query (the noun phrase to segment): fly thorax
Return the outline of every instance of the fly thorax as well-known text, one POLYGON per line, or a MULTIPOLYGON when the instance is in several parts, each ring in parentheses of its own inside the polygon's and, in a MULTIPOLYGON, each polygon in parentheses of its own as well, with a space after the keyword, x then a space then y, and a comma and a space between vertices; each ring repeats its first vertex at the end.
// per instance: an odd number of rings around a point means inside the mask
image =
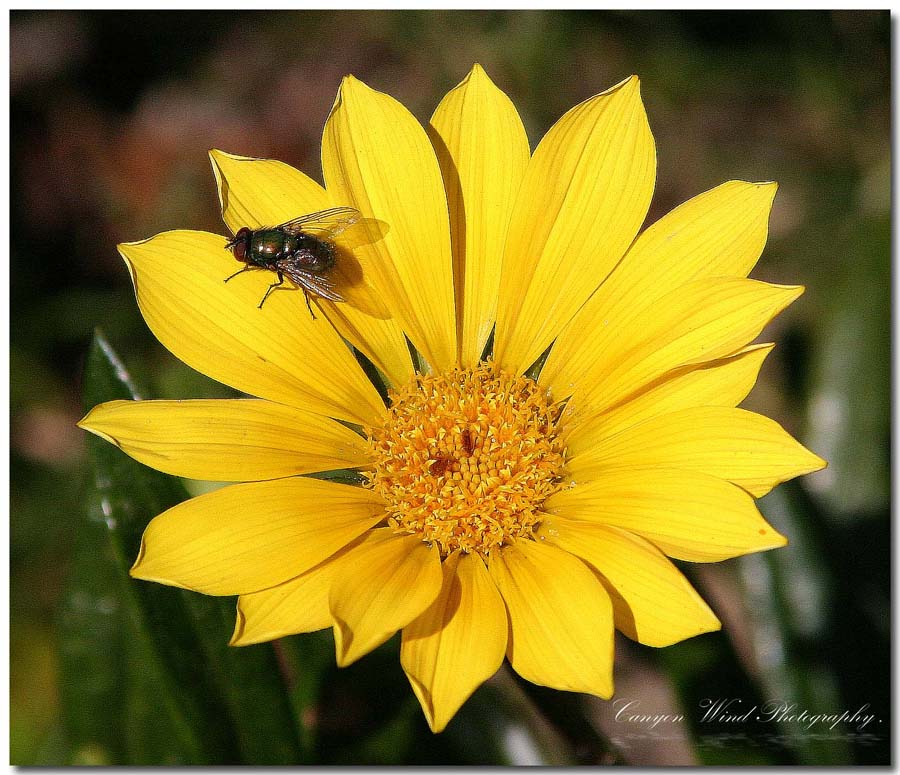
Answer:
POLYGON ((273 260, 281 256, 284 251, 284 236, 277 230, 262 230, 254 233, 251 240, 250 251, 251 256, 261 258, 265 260, 273 260))

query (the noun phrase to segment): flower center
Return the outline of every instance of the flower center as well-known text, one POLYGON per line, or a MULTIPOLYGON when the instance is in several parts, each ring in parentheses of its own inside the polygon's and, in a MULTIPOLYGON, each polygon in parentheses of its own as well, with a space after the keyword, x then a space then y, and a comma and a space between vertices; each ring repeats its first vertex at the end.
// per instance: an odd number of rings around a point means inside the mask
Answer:
POLYGON ((540 519, 542 502, 558 489, 563 472, 564 446, 558 432, 559 408, 532 379, 499 373, 489 362, 472 369, 458 369, 436 376, 417 375, 416 380, 390 395, 392 403, 383 426, 368 430, 376 464, 368 474, 369 484, 388 504, 388 522, 396 531, 422 535, 425 541, 436 544, 444 556, 456 550, 489 554, 492 549, 522 538, 531 538, 540 519))

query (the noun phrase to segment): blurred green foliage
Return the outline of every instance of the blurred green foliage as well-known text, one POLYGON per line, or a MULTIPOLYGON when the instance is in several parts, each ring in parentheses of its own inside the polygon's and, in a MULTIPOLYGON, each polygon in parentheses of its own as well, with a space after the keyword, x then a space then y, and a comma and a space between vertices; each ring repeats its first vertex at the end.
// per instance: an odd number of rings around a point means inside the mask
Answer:
POLYGON ((184 12, 14 11, 10 20, 11 172, 10 757, 17 764, 208 761, 461 764, 589 762, 755 764, 887 763, 889 759, 890 253, 890 31, 887 11, 679 12, 422 11, 184 12), (115 244, 176 227, 224 232, 206 154, 209 148, 285 160, 319 178, 319 136, 341 76, 349 72, 402 100, 422 121, 477 60, 518 106, 533 145, 565 109, 636 72, 660 154, 652 221, 682 201, 729 178, 780 181, 768 245, 755 278, 807 285, 807 293, 763 335, 780 343, 745 406, 771 415, 831 463, 828 469, 779 489, 760 502, 761 509, 792 541, 786 549, 711 566, 685 568, 726 624, 724 630, 659 651, 618 642, 617 682, 641 687, 643 703, 687 716, 678 739, 632 740, 606 703, 527 687, 505 671, 478 691, 441 737, 430 736, 399 666, 394 641, 347 670, 336 669, 328 633, 238 650, 226 648, 232 605, 127 579, 142 525, 166 504, 185 496, 182 486, 87 440, 75 426, 86 389, 89 403, 129 390, 92 334, 100 325, 149 394, 161 397, 222 396, 230 391, 181 365, 154 340, 141 319, 115 244), (786 723, 739 729, 699 722, 698 702, 719 695, 754 703, 786 699, 821 713, 870 705, 880 723, 818 737, 786 723), (133 484, 127 496, 95 486, 102 471, 133 484), (104 505, 118 509, 112 529, 104 505))

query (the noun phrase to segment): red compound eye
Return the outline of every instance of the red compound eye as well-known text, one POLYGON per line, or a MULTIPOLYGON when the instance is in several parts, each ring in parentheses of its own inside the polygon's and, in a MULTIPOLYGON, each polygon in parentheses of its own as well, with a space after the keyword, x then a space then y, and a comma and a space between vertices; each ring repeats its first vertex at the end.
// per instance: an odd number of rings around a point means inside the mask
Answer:
POLYGON ((243 227, 237 232, 233 241, 232 249, 235 257, 238 261, 246 262, 250 242, 251 232, 247 227, 243 227))

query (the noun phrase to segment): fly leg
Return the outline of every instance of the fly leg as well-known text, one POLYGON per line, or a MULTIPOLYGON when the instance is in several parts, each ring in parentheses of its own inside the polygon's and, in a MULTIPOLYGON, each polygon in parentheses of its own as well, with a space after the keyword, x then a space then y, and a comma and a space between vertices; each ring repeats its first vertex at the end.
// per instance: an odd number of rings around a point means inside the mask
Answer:
POLYGON ((278 271, 277 273, 278 281, 270 285, 258 306, 258 309, 261 309, 264 303, 268 297, 271 292, 283 285, 284 280, 282 272, 278 271))
POLYGON ((244 266, 244 267, 225 279, 224 282, 227 282, 243 272, 248 271, 255 268, 249 265, 244 266))
POLYGON ((317 319, 311 307, 310 298, 308 291, 304 288, 302 288, 307 306, 313 320, 317 319))

